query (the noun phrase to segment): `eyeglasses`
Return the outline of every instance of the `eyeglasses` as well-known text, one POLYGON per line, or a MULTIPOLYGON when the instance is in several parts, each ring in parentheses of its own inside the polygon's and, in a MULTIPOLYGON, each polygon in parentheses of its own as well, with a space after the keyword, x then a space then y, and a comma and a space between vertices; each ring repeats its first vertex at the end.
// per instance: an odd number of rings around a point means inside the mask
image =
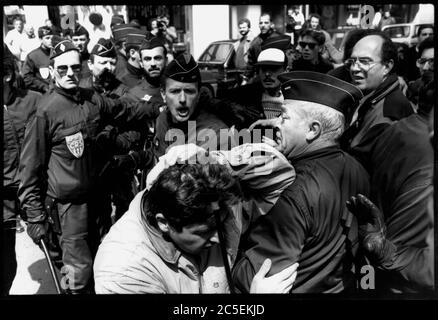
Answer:
POLYGON ((422 66, 426 64, 427 62, 432 68, 434 65, 434 58, 428 58, 430 59, 424 58, 419 58, 417 61, 418 64, 422 66))
POLYGON ((301 41, 297 43, 300 44, 298 45, 304 49, 307 45, 311 51, 312 50, 313 50, 317 44, 316 43, 312 43, 301 41))
POLYGON ((352 67, 353 65, 358 64, 360 68, 365 69, 363 70, 368 70, 372 67, 382 61, 373 61, 372 59, 366 58, 350 58, 345 61, 345 65, 348 67, 352 67))
POLYGON ((60 76, 62 77, 66 75, 68 71, 68 68, 71 68, 74 74, 75 73, 79 73, 82 69, 82 65, 80 64, 70 65, 72 66, 63 65, 57 66, 56 69, 60 76))

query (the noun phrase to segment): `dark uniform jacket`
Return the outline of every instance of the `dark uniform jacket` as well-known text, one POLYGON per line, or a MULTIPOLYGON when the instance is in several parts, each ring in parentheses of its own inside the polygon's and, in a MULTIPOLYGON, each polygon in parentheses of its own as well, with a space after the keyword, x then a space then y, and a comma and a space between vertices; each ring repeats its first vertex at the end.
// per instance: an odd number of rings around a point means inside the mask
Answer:
POLYGON ((235 125, 237 129, 248 128, 251 124, 257 120, 266 118, 264 112, 262 105, 262 99, 264 88, 260 81, 255 81, 251 83, 225 92, 221 100, 214 104, 215 111, 225 122, 229 126, 235 125), (236 114, 240 114, 240 116, 236 118, 236 114))
POLYGON ((79 84, 80 87, 85 88, 92 88, 98 92, 98 93, 108 97, 112 97, 117 98, 123 96, 129 89, 129 88, 116 79, 105 88, 98 86, 96 86, 93 82, 93 77, 91 73, 86 77, 82 78, 79 84))
MULTIPOLYGON (((3 132, 3 165, 4 169, 3 182, 3 197, 6 199, 15 199, 19 184, 19 172, 18 174, 20 156, 20 152, 24 137, 25 129, 31 118, 35 113, 38 104, 41 98, 41 94, 33 91, 23 90, 15 90, 11 93, 9 101, 4 101, 3 118, 4 123, 3 132)), ((5 221, 10 218, 16 213, 3 211, 5 221)))
POLYGON ((362 166, 353 158, 341 150, 336 146, 323 148, 291 160, 296 172, 296 180, 283 191, 273 208, 264 216, 260 217, 251 228, 242 258, 236 265, 233 272, 233 277, 241 291, 249 292, 252 279, 267 257, 273 261, 268 277, 297 262, 299 263, 297 277, 292 289, 293 293, 324 293, 339 292, 353 284, 348 279, 351 263, 348 259, 346 235, 347 230, 343 221, 349 215, 345 203, 351 196, 359 193, 368 194, 369 188, 368 175, 362 166))
POLYGON ((188 122, 180 123, 174 123, 169 110, 167 110, 159 115, 156 121, 156 132, 153 149, 155 157, 157 158, 165 154, 169 146, 178 144, 193 143, 210 150, 228 150, 228 141, 221 141, 220 136, 220 129, 228 129, 227 125, 215 115, 207 111, 205 104, 210 103, 207 101, 200 101, 195 111, 190 118, 189 121, 197 122, 191 131, 188 128, 188 122), (171 129, 179 129, 184 133, 185 141, 178 140, 176 143, 176 137, 170 133, 166 138, 166 133, 171 129), (202 136, 206 129, 210 129, 216 134, 217 140, 212 143, 208 141, 208 137, 202 136))
MULTIPOLYGON (((369 161, 370 150, 382 132, 392 124, 399 120, 412 114, 414 111, 409 101, 403 94, 399 88, 398 78, 396 74, 392 74, 374 91, 363 98, 356 110, 357 118, 344 133, 342 137, 342 147, 356 157, 365 167, 368 171, 370 166, 369 161)), ((351 118, 346 121, 350 122, 351 118)))
POLYGON ((130 88, 132 88, 138 85, 140 80, 143 78, 144 74, 144 70, 141 68, 137 68, 128 63, 127 62, 126 67, 119 77, 118 77, 121 82, 130 88))
POLYGON ((117 52, 117 59, 115 71, 115 75, 117 79, 121 80, 121 79, 125 72, 127 67, 128 62, 126 57, 119 52, 117 52))
POLYGON ((371 199, 383 212, 387 229, 387 238, 393 242, 397 249, 393 260, 376 269, 376 288, 384 291, 403 292, 417 292, 427 289, 432 289, 434 284, 433 243, 433 173, 434 155, 428 132, 427 119, 419 114, 414 114, 392 125, 381 135, 372 150, 371 159, 371 199))
POLYGON ((43 93, 49 90, 50 75, 49 70, 50 58, 49 60, 50 53, 50 49, 43 49, 41 46, 28 54, 22 70, 25 85, 29 89, 43 93))
POLYGON ((100 167, 100 156, 102 152, 96 144, 96 136, 106 124, 121 121, 131 122, 142 121, 147 117, 145 108, 131 105, 125 101, 105 98, 97 94, 94 90, 79 88, 75 93, 56 87, 51 92, 43 97, 38 106, 35 116, 26 131, 20 163, 20 174, 21 182, 18 194, 22 207, 26 212, 30 222, 37 222, 45 219, 42 199, 47 195, 61 202, 86 201, 95 184, 97 172, 100 167))

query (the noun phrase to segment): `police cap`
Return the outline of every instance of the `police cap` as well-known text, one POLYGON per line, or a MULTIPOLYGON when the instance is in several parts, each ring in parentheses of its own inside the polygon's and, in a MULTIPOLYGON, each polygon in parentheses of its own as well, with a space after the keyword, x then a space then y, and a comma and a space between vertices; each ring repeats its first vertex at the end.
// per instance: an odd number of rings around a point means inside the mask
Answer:
POLYGON ((352 110, 356 108, 363 97, 361 90, 349 83, 329 75, 317 72, 303 71, 292 71, 292 72, 280 74, 278 78, 282 84, 281 87, 284 99, 300 100, 312 102, 324 105, 343 113, 346 117, 350 116, 352 110))

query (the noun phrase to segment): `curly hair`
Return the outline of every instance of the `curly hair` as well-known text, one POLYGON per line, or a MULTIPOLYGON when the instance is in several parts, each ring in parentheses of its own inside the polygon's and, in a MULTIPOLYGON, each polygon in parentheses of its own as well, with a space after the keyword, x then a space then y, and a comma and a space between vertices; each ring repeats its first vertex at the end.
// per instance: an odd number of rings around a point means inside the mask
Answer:
POLYGON ((143 202, 144 213, 148 222, 153 226, 157 228, 157 223, 155 217, 156 213, 162 213, 172 227, 179 231, 185 226, 198 223, 204 223, 210 219, 214 214, 209 208, 212 202, 218 202, 221 208, 235 204, 238 200, 242 198, 242 191, 239 182, 229 172, 225 166, 217 164, 210 164, 204 165, 198 164, 176 164, 162 171, 153 184, 143 202))
POLYGON ((316 41, 319 46, 322 46, 325 42, 326 41, 324 33, 320 32, 322 31, 317 31, 310 29, 305 29, 300 32, 299 37, 303 38, 306 36, 311 37, 316 41))

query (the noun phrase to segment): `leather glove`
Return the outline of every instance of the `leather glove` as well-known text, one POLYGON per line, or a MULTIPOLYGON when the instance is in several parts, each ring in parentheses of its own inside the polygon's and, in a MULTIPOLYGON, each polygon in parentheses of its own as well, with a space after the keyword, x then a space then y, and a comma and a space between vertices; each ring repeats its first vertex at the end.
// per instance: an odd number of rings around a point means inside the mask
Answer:
POLYGON ((359 238, 365 251, 367 256, 379 264, 383 264, 392 260, 396 247, 390 240, 386 239, 386 228, 382 212, 377 207, 377 206, 366 197, 360 194, 356 196, 352 196, 349 201, 346 202, 347 207, 353 215, 357 218, 359 231, 359 238))
POLYGON ((123 172, 129 173, 134 172, 138 165, 135 156, 132 154, 136 152, 130 152, 129 154, 125 155, 116 155, 112 157, 112 167, 119 170, 123 172))
POLYGON ((27 228, 27 232, 30 237, 34 242, 35 244, 39 244, 40 240, 44 238, 47 239, 48 237, 48 231, 49 225, 47 221, 47 220, 43 222, 33 223, 28 223, 27 228))
POLYGON ((115 147, 115 142, 118 132, 118 128, 111 125, 108 125, 97 135, 96 140, 96 144, 103 150, 110 153, 115 147))

